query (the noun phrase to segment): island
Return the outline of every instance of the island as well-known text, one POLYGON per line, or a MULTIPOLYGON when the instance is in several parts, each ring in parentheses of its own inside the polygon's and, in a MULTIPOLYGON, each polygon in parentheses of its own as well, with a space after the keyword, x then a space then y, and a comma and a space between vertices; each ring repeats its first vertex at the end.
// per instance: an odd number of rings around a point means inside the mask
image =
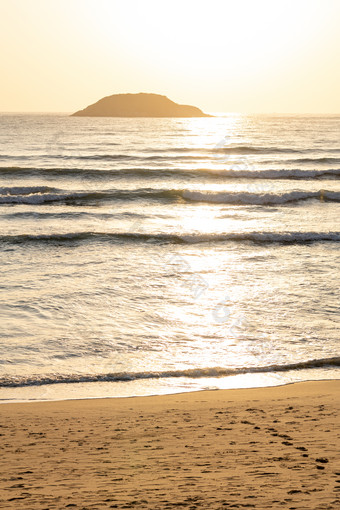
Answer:
POLYGON ((93 104, 72 114, 72 116, 99 117, 185 117, 213 117, 204 113, 198 108, 193 106, 177 104, 163 95, 148 93, 141 93, 133 94, 130 93, 126 94, 117 94, 105 97, 93 104))

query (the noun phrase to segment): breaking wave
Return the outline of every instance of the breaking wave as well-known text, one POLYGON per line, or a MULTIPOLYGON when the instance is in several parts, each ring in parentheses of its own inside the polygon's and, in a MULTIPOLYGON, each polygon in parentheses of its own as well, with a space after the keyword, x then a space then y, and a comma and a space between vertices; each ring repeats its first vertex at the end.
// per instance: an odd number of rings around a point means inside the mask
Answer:
POLYGON ((47 193, 53 191, 57 191, 55 190, 57 189, 46 186, 33 186, 29 187, 0 187, 0 196, 3 195, 7 196, 20 195, 28 195, 42 193, 47 193))
POLYGON ((93 382, 127 382, 136 380, 151 379, 176 378, 183 377, 189 378, 224 377, 250 373, 278 373, 282 372, 331 367, 340 367, 340 357, 334 357, 332 358, 316 359, 293 363, 268 365, 269 366, 260 366, 233 368, 216 367, 200 368, 194 368, 183 370, 179 370, 140 372, 126 372, 86 375, 79 374, 65 375, 59 374, 23 376, 16 376, 0 377, 0 387, 19 387, 43 385, 60 384, 88 383, 93 382))
POLYGON ((125 190, 117 189, 101 191, 84 191, 70 192, 49 188, 2 188, 6 191, 0 194, 0 204, 28 204, 37 205, 51 203, 66 203, 70 205, 81 205, 92 202, 123 200, 127 201, 138 200, 154 200, 162 202, 192 201, 221 204, 244 205, 280 205, 313 199, 331 202, 340 202, 340 192, 334 192, 325 190, 313 191, 294 191, 280 194, 270 193, 232 192, 206 192, 176 189, 163 189, 143 188, 132 190, 125 190))
POLYGON ((183 198, 192 201, 225 204, 248 205, 278 205, 293 202, 298 202, 313 199, 335 202, 340 202, 340 192, 333 192, 322 190, 312 192, 314 191, 295 191, 279 194, 270 193, 262 194, 258 193, 238 192, 227 193, 223 192, 218 192, 214 193, 210 192, 188 191, 183 192, 183 198))
POLYGON ((96 179, 131 178, 140 177, 147 178, 168 179, 169 177, 190 178, 198 178, 203 177, 207 179, 250 179, 299 180, 306 180, 330 178, 335 179, 340 177, 340 168, 307 170, 297 169, 264 169, 260 170, 244 169, 211 169, 207 168, 195 169, 144 168, 138 167, 134 168, 108 169, 58 168, 42 168, 10 167, 0 168, 0 174, 8 176, 19 177, 74 177, 80 179, 96 179))
POLYGON ((33 243, 68 243, 94 241, 103 242, 113 242, 150 243, 161 244, 165 243, 172 244, 192 244, 226 242, 233 242, 240 243, 249 242, 266 245, 275 244, 289 245, 296 244, 308 244, 322 242, 340 242, 340 232, 287 232, 283 233, 269 232, 254 232, 211 234, 155 234, 124 232, 111 233, 93 232, 73 232, 75 233, 45 234, 32 235, 28 234, 12 235, 4 235, 0 236, 0 243, 18 244, 33 243))

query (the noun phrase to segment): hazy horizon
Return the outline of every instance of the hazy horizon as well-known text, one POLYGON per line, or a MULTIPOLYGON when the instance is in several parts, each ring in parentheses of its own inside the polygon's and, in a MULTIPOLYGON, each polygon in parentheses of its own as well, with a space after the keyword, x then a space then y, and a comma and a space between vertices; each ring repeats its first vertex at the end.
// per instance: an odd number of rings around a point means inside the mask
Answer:
POLYGON ((106 96, 121 93, 151 92, 165 95, 176 103, 197 106, 205 112, 264 114, 340 114, 340 69, 337 65, 340 45, 338 22, 340 18, 340 3, 335 0, 303 0, 297 1, 242 0, 238 2, 214 0, 208 5, 190 0, 159 3, 153 0, 136 1, 82 0, 0 0, 0 39, 3 72, 0 99, 0 111, 8 113, 71 113, 87 106, 106 96))
MULTIPOLYGON (((282 112, 278 111, 268 112, 260 112, 262 111, 254 112, 226 111, 204 111, 204 113, 207 113, 217 117, 222 116, 220 117, 231 115, 248 116, 317 116, 333 116, 335 117, 340 116, 340 112, 282 112)), ((56 111, 50 110, 42 111, 16 110, 8 111, 2 110, 0 114, 13 114, 42 115, 65 115, 70 116, 76 111, 56 111)), ((137 118, 135 117, 127 117, 111 117, 114 118, 137 118)), ((193 104, 189 106, 200 106, 193 104)), ((94 116, 91 118, 100 118, 94 116)), ((153 118, 151 117, 144 117, 147 118, 153 118)), ((84 109, 87 105, 84 105, 84 109)), ((159 117, 160 119, 163 117, 159 117)))

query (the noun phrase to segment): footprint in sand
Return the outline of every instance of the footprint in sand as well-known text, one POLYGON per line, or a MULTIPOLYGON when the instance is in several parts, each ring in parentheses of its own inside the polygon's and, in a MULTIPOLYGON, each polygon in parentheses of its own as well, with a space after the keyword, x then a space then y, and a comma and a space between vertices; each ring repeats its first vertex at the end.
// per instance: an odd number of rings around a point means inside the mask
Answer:
POLYGON ((324 457, 320 457, 320 458, 315 459, 316 462, 324 464, 329 462, 329 460, 328 459, 324 457))

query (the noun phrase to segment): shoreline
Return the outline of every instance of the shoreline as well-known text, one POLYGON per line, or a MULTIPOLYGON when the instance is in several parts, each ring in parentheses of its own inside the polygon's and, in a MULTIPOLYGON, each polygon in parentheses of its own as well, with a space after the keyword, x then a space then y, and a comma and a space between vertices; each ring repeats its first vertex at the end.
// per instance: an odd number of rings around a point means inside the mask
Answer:
MULTIPOLYGON (((281 388, 287 386, 312 383, 329 382, 333 382, 340 381, 340 377, 338 378, 311 379, 300 381, 284 381, 278 384, 274 384, 263 386, 256 386, 228 388, 218 388, 194 389, 164 393, 158 393, 146 395, 100 396, 96 397, 91 396, 87 397, 60 398, 40 400, 38 399, 15 401, 8 401, 0 399, 0 406, 5 405, 37 404, 50 403, 76 402, 87 401, 130 399, 157 398, 180 395, 184 395, 218 391, 226 392, 235 391, 262 390, 276 388, 281 388)), ((42 386, 37 386, 34 388, 38 388, 42 386)))
POLYGON ((0 509, 59 509, 68 507, 81 510, 117 508, 166 509, 176 508, 201 509, 242 508, 333 509, 340 507, 340 458, 339 409, 340 380, 322 380, 259 388, 198 391, 157 396, 89 399, 40 402, 12 403, 0 407, 0 442, 1 450, 0 509))

